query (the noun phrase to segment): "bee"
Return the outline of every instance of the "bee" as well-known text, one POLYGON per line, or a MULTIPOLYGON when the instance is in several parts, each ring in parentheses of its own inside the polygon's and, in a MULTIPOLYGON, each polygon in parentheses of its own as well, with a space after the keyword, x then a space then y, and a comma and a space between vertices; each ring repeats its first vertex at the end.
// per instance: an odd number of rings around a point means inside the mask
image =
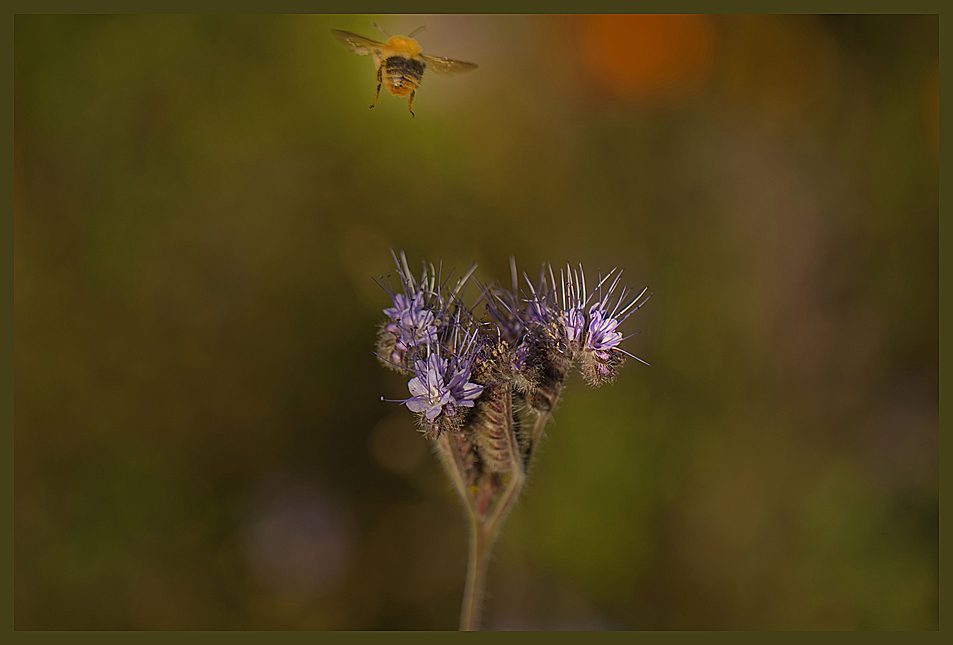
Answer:
MULTIPOLYGON (((412 108, 415 92, 421 83, 423 74, 428 67, 439 75, 450 75, 472 71, 479 66, 473 63, 423 54, 420 45, 411 37, 425 27, 420 27, 407 36, 391 36, 385 32, 388 37, 387 43, 380 43, 350 32, 332 29, 332 34, 353 52, 359 55, 373 54, 377 72, 377 90, 370 110, 376 106, 382 84, 386 84, 392 95, 401 96, 410 95, 408 108, 412 116, 415 116, 412 108)), ((378 29, 384 30, 375 24, 378 29)))

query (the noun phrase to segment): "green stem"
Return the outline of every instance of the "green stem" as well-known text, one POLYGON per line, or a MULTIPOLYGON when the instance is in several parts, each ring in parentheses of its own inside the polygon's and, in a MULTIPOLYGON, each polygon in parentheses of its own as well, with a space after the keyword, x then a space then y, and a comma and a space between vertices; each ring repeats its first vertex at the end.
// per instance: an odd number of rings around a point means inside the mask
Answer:
POLYGON ((498 535, 506 516, 517 500, 525 479, 520 469, 511 473, 504 490, 490 515, 483 522, 477 514, 471 514, 469 554, 467 576, 461 614, 460 631, 471 631, 479 629, 484 587, 489 555, 498 535))
POLYGON ((470 538, 467 576, 465 585, 460 624, 460 631, 474 631, 479 629, 482 601, 488 562, 490 543, 477 518, 473 516, 470 528, 470 538))

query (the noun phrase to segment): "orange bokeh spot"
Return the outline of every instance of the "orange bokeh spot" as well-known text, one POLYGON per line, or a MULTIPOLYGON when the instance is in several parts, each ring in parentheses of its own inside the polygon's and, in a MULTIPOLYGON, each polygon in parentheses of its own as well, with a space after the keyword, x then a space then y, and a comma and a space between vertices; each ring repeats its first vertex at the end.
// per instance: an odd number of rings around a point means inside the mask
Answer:
POLYGON ((585 67, 596 84, 613 95, 623 99, 639 102, 682 98, 700 89, 711 66, 713 43, 713 26, 711 17, 696 15, 582 15, 582 55, 585 67))

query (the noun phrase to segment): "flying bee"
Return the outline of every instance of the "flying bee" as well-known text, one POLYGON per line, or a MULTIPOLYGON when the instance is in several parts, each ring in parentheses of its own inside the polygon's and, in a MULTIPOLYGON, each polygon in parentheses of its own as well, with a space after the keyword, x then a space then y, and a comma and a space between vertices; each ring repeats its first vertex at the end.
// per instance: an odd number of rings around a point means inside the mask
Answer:
POLYGON ((412 106, 416 90, 421 83, 423 74, 428 67, 441 76, 470 72, 479 66, 473 63, 423 54, 420 45, 411 37, 425 27, 420 27, 407 36, 388 36, 386 43, 377 42, 350 32, 332 29, 332 34, 353 52, 359 55, 373 54, 377 73, 377 90, 370 110, 376 106, 382 83, 386 85, 392 95, 401 96, 410 95, 408 109, 413 117, 412 106))

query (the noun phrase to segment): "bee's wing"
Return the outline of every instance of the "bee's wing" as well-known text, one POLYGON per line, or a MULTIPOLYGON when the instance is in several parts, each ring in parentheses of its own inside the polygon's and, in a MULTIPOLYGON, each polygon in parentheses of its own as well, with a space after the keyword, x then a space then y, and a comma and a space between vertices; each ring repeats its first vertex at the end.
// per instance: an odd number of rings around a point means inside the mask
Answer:
POLYGON ((441 75, 452 75, 469 72, 477 68, 478 64, 442 57, 432 56, 424 54, 420 55, 434 72, 441 75))
POLYGON ((333 35, 354 53, 360 55, 365 55, 377 52, 386 45, 369 39, 353 33, 341 30, 333 29, 331 31, 333 35))

